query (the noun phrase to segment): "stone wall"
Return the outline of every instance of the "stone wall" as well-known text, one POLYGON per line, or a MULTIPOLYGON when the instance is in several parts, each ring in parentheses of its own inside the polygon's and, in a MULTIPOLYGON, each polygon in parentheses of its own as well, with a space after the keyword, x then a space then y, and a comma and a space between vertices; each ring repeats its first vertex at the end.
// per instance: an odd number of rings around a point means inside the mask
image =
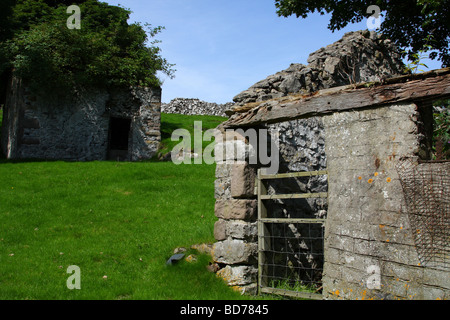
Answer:
MULTIPOLYGON (((403 66, 400 55, 392 42, 372 31, 349 32, 340 40, 311 54, 307 66, 300 64, 292 64, 289 68, 263 79, 233 98, 235 105, 226 112, 229 116, 241 106, 294 94, 304 94, 331 87, 369 81, 375 81, 402 74, 403 66)), ((256 273, 256 207, 255 195, 253 190, 256 171, 261 165, 248 165, 248 154, 252 148, 244 137, 235 134, 223 135, 224 142, 218 145, 219 150, 233 143, 236 149, 247 150, 244 157, 237 158, 235 154, 226 154, 226 159, 219 159, 216 175, 216 214, 219 219, 215 226, 216 246, 216 261, 226 267, 218 272, 232 285, 240 285, 243 291, 255 291, 256 273), (251 235, 238 234, 234 231, 237 225, 251 235), (245 189, 246 193, 233 192, 232 189, 245 189), (235 257, 239 253, 244 253, 244 256, 235 257)), ((321 117, 312 117, 271 124, 261 127, 268 130, 271 141, 277 144, 280 162, 279 172, 312 171, 326 169, 327 157, 325 151, 325 135, 321 117)), ((267 205, 274 217, 312 217, 323 218, 327 216, 327 199, 305 199, 301 200, 276 200, 267 205)), ((327 191, 327 180, 325 175, 311 178, 299 178, 273 182, 267 186, 268 194, 306 192, 311 193, 327 191)), ((318 248, 313 244, 303 249, 322 253, 324 248, 318 248)), ((311 261, 312 264, 323 265, 322 261, 311 261)))
MULTIPOLYGON (((233 98, 235 105, 226 112, 230 116, 239 106, 274 99, 293 94, 311 93, 321 89, 360 82, 381 80, 381 78, 399 75, 403 72, 403 64, 399 54, 392 42, 372 31, 349 32, 340 40, 311 54, 308 59, 308 65, 292 64, 289 68, 263 79, 233 98)), ((220 218, 215 227, 217 254, 216 260, 226 265, 227 278, 237 279, 237 274, 242 274, 242 263, 248 264, 255 260, 255 252, 246 248, 254 247, 257 241, 254 235, 250 237, 235 237, 231 231, 236 222, 223 212, 252 212, 250 221, 248 215, 239 215, 239 225, 253 223, 253 227, 245 229, 256 232, 255 213, 255 201, 242 198, 254 199, 254 194, 250 191, 245 197, 237 193, 232 196, 231 188, 237 188, 236 184, 249 184, 253 187, 253 182, 258 165, 252 167, 248 165, 248 159, 242 156, 239 160, 247 164, 226 164, 218 163, 216 178, 216 215, 220 218), (248 252, 250 256, 240 261, 229 255, 233 252, 248 252), (233 166, 236 173, 233 180, 233 166)), ((322 121, 320 117, 273 123, 266 127, 272 140, 277 144, 280 162, 279 172, 311 171, 326 169, 325 138, 322 121)), ((268 206, 274 217, 312 217, 325 218, 327 214, 327 199, 304 199, 302 200, 280 200, 271 202, 268 206)), ((322 192, 327 191, 327 180, 323 175, 311 178, 299 178, 273 182, 267 186, 269 194, 275 193, 322 192)), ((231 144, 240 144, 239 149, 246 149, 246 138, 229 135, 229 141, 219 145, 219 148, 231 144)), ((239 285, 248 286, 250 280, 254 279, 256 264, 244 268, 253 276, 240 278, 247 280, 239 285)), ((323 249, 310 246, 306 250, 324 251, 323 249)), ((238 160, 232 154, 227 161, 238 160)), ((323 261, 314 261, 311 263, 323 265, 323 261)), ((240 281, 232 281, 232 285, 240 281)))
POLYGON ((253 294, 257 293, 257 222, 257 201, 254 193, 256 170, 245 161, 248 157, 251 147, 246 142, 246 138, 238 134, 223 134, 216 137, 215 153, 216 157, 215 203, 215 214, 218 219, 214 227, 214 236, 217 241, 214 245, 213 256, 215 262, 219 264, 221 268, 218 273, 229 285, 238 288, 241 292, 253 294), (228 152, 232 149, 241 151, 235 152, 228 152))
MULTIPOLYGON (((265 185, 268 194, 328 192, 328 199, 276 200, 264 206, 273 218, 326 218, 325 237, 307 246, 302 242, 297 247, 286 239, 283 245, 306 252, 324 253, 310 261, 310 267, 322 267, 323 298, 328 299, 438 299, 449 298, 450 290, 448 262, 443 268, 430 264, 423 264, 415 242, 418 230, 412 226, 397 168, 404 158, 413 161, 430 158, 432 126, 432 99, 448 97, 448 70, 436 70, 420 77, 408 76, 389 78, 401 74, 404 69, 400 56, 390 41, 370 32, 347 33, 343 39, 312 54, 308 60, 309 66, 295 65, 257 83, 234 98, 235 104, 227 113, 231 118, 218 128, 223 131, 216 148, 216 216, 214 258, 221 269, 217 272, 232 286, 238 286, 242 292, 256 292, 257 286, 257 207, 254 188, 257 169, 264 167, 260 161, 254 163, 249 160, 255 151, 250 138, 235 132, 224 133, 225 129, 259 130, 267 128, 271 141, 276 143, 278 150, 276 154, 280 160, 279 173, 328 169, 328 175, 311 178, 292 178, 265 185), (318 90, 346 84, 352 85, 334 89, 318 90), (239 153, 229 152, 224 148, 241 151, 239 153), (422 107, 418 107, 413 101, 420 101, 422 107)), ((295 258, 279 268, 295 267, 296 263, 309 267, 295 258)), ((448 254, 448 242, 439 244, 440 255, 448 254)), ((258 134, 257 141, 259 147, 265 137, 258 134)), ((438 170, 446 176, 447 164, 438 170)), ((282 249, 283 243, 278 247, 274 239, 271 247, 282 249)), ((303 234, 303 230, 297 229, 295 236, 303 234)), ((271 272, 276 271, 274 266, 268 266, 271 272)), ((440 259, 449 260, 447 255, 440 259)))
MULTIPOLYGON (((302 203, 283 200, 267 208, 273 217, 308 217, 327 218, 324 242, 317 241, 317 245, 323 245, 324 260, 314 261, 314 265, 323 265, 323 298, 328 299, 447 299, 450 293, 449 269, 422 264, 414 240, 414 232, 402 188, 396 168, 405 158, 415 161, 422 156, 427 156, 427 126, 424 122, 429 116, 432 108, 420 108, 410 102, 355 111, 336 112, 326 116, 288 121, 269 125, 272 138, 279 146, 281 163, 280 172, 285 172, 328 169, 328 181, 293 179, 267 186, 268 193, 317 192, 328 191, 328 199, 304 199, 302 203)), ((249 165, 249 155, 253 152, 249 140, 235 132, 222 135, 222 142, 217 145, 216 153, 220 155, 216 173, 216 216, 215 235, 217 242, 214 247, 214 258, 221 268, 218 274, 226 280, 230 286, 236 286, 243 292, 255 293, 257 289, 257 232, 256 217, 258 208, 254 190, 256 171, 261 165, 249 165), (241 157, 222 151, 226 146, 242 151, 241 157)), ((321 251, 318 247, 306 248, 301 250, 321 251)))
POLYGON ((226 117, 225 111, 229 109, 233 104, 233 103, 220 104, 207 102, 196 99, 175 98, 168 103, 163 103, 161 107, 161 112, 166 113, 173 114, 196 115, 206 115, 219 116, 226 117))
MULTIPOLYGON (((216 137, 217 144, 215 150, 217 167, 216 171, 215 192, 216 202, 215 213, 218 218, 214 230, 216 242, 214 248, 214 259, 222 268, 217 274, 225 279, 230 286, 234 286, 246 293, 257 293, 257 205, 255 183, 257 169, 262 167, 261 163, 252 164, 249 157, 255 154, 257 141, 250 143, 251 129, 241 128, 242 132, 235 130, 228 132, 223 130, 221 135, 216 137)), ((260 130, 267 130, 269 143, 274 143, 279 153, 280 166, 279 172, 292 172, 322 170, 326 168, 325 142, 323 126, 321 118, 315 117, 307 119, 300 119, 278 123, 254 129, 256 133, 260 130)), ((267 204, 267 210, 271 212, 272 217, 287 217, 326 218, 327 210, 327 199, 306 199, 290 200, 275 200, 267 204)), ((270 181, 266 186, 269 195, 274 193, 327 192, 327 180, 323 175, 309 178, 296 178, 270 181)), ((324 252, 319 242, 319 246, 307 244, 303 245, 302 251, 324 252)), ((316 254, 320 261, 308 261, 315 265, 323 265, 323 260, 316 254)))
POLYGON ((381 108, 359 111, 336 113, 323 117, 326 137, 326 149, 329 178, 329 202, 325 244, 324 297, 332 299, 437 299, 450 298, 450 282, 449 271, 421 265, 414 241, 414 233, 418 231, 411 227, 402 187, 396 168, 402 158, 416 159, 421 152, 422 134, 419 130, 422 119, 416 104, 407 103, 381 108))
POLYGON ((108 158, 108 144, 110 132, 110 117, 129 119, 131 123, 129 132, 128 151, 123 160, 133 160, 150 159, 158 150, 161 137, 160 132, 160 110, 161 92, 160 88, 142 88, 122 89, 111 92, 102 89, 79 92, 74 97, 68 97, 64 94, 42 97, 30 92, 20 79, 13 78, 5 106, 2 130, 2 151, 9 159, 21 159, 25 158, 44 159, 75 160, 80 161, 103 160, 108 158))

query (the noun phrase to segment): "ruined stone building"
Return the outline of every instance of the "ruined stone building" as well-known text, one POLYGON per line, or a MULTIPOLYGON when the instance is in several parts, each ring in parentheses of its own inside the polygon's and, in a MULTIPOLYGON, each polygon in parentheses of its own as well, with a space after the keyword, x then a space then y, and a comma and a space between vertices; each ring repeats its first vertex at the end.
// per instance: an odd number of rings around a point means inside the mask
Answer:
POLYGON ((310 55, 308 66, 294 65, 259 82, 235 97, 235 106, 228 111, 230 118, 219 128, 222 132, 216 150, 215 213, 218 219, 215 225, 214 259, 221 269, 217 272, 231 286, 236 286, 243 292, 284 292, 297 297, 316 297, 330 299, 441 299, 450 297, 449 215, 450 173, 449 162, 430 163, 432 127, 432 101, 450 97, 450 72, 449 68, 418 75, 403 75, 403 65, 392 43, 369 31, 348 33, 339 41, 310 55), (249 160, 267 138, 267 143, 276 143, 279 160, 279 173, 290 173, 281 179, 258 170, 268 165, 259 161, 255 164, 249 160), (245 134, 251 129, 260 132, 268 131, 268 136, 259 135, 256 144, 245 134), (245 155, 225 151, 230 146, 245 155))
POLYGON ((139 87, 118 89, 114 91, 108 91, 104 89, 93 89, 81 92, 71 96, 64 94, 55 94, 51 96, 43 96, 32 93, 20 79, 13 78, 8 89, 4 111, 1 139, 2 152, 9 159, 49 159, 75 161, 110 160, 125 160, 134 161, 152 158, 157 152, 161 138, 160 125, 161 89, 139 87))

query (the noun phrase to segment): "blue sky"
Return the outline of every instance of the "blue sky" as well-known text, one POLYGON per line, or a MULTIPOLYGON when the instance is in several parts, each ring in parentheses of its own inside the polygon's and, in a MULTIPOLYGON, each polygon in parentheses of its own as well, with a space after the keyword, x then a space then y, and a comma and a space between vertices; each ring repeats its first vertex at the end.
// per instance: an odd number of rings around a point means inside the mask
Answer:
MULTIPOLYGON (((106 0, 111 5, 120 5, 133 11, 129 22, 150 23, 154 26, 163 26, 167 28, 155 37, 162 42, 157 45, 162 49, 162 56, 175 65, 176 71, 174 80, 163 76, 162 101, 167 102, 177 97, 186 98, 197 98, 205 101, 221 103, 231 102, 233 97, 258 81, 286 68, 292 63, 306 63, 309 54, 340 39, 345 32, 367 29, 366 21, 348 26, 344 29, 333 33, 327 29, 330 16, 311 15, 306 19, 292 17, 286 18, 276 15, 275 0, 106 0)), ((426 62, 431 69, 441 68, 439 62, 426 62)))

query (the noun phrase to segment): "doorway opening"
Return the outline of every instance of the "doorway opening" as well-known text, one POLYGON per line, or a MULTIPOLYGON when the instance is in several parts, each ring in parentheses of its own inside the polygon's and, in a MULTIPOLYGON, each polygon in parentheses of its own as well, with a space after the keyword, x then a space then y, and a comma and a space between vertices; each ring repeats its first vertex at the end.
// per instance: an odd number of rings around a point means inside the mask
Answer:
POLYGON ((131 126, 131 119, 112 117, 110 118, 109 133, 109 137, 108 160, 126 161, 128 156, 129 143, 129 139, 131 126))

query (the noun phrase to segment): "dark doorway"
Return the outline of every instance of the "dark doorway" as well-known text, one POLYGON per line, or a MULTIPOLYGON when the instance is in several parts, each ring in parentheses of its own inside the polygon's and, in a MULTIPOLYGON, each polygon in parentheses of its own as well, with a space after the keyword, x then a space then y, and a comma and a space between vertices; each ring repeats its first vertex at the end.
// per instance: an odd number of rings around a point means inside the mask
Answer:
POLYGON ((129 136, 131 125, 131 119, 111 117, 110 119, 109 142, 108 156, 108 160, 115 160, 122 161, 127 160, 129 143, 129 136))

